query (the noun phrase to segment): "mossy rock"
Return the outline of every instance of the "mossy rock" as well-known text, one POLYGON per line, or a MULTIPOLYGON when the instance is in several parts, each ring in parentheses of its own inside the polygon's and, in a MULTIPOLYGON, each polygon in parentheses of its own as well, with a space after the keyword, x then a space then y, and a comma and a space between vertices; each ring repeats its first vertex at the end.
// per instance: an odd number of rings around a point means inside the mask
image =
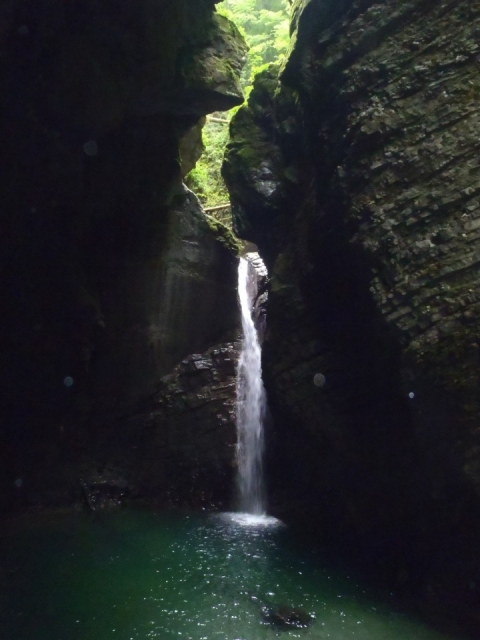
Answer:
POLYGON ((237 257, 240 255, 241 245, 239 241, 229 228, 211 215, 205 214, 205 217, 211 230, 214 234, 217 240, 237 257))
POLYGON ((182 54, 181 71, 184 87, 184 91, 188 97, 192 92, 200 94, 207 107, 210 98, 211 104, 205 112, 219 110, 227 110, 240 105, 244 99, 240 83, 240 75, 246 59, 247 46, 237 27, 233 23, 223 16, 215 14, 209 27, 195 47, 184 49, 182 54))

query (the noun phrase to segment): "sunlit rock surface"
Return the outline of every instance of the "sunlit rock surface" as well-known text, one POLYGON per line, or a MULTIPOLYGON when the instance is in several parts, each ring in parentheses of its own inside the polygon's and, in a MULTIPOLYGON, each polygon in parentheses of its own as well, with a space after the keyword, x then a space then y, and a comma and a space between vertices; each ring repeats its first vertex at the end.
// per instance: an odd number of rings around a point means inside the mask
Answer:
POLYGON ((276 427, 270 468, 282 508, 311 522, 314 513, 318 518, 317 529, 327 537, 361 543, 390 561, 382 565, 398 588, 416 589, 424 605, 444 603, 471 620, 479 599, 477 541, 480 531, 479 340, 480 291, 478 282, 480 217, 478 150, 480 127, 477 104, 480 47, 476 33, 480 6, 470 2, 361 2, 335 3, 294 2, 294 51, 281 73, 282 86, 267 72, 258 78, 247 109, 241 109, 235 119, 224 171, 232 193, 237 229, 258 244, 271 278, 264 370, 276 427), (326 382, 318 387, 313 379, 320 374, 326 382))
MULTIPOLYGON (((194 196, 182 188, 178 141, 208 112, 226 109, 242 102, 237 78, 245 57, 245 43, 232 23, 214 13, 214 2, 205 0, 126 0, 122 2, 9 0, 0 6, 0 93, 1 293, 0 338, 2 342, 0 456, 0 506, 69 502, 78 489, 81 469, 97 467, 101 475, 111 462, 106 448, 101 455, 96 451, 108 432, 118 448, 122 441, 120 422, 155 394, 159 380, 191 352, 200 352, 237 335, 236 258, 228 237, 206 221, 194 196)), ((192 442, 204 435, 192 429, 192 442)), ((126 470, 116 468, 112 473, 124 477, 126 470)), ((122 464, 128 465, 128 450, 122 464)))

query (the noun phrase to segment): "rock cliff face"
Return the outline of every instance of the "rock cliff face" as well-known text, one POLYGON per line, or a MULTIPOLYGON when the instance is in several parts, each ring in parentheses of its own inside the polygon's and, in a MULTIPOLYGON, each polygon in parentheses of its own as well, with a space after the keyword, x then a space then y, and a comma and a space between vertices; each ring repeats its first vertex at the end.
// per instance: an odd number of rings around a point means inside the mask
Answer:
MULTIPOLYGON (((212 0, 49 1, 9 0, 0 6, 0 92, 1 292, 2 308, 0 334, 2 343, 0 457, 0 505, 64 502, 79 490, 80 472, 86 487, 101 481, 123 486, 120 476, 138 493, 153 493, 138 456, 128 454, 135 437, 129 426, 137 413, 145 416, 162 380, 187 356, 233 340, 237 334, 236 265, 235 247, 226 233, 207 222, 194 195, 182 187, 178 142, 207 112, 230 108, 243 102, 237 79, 245 56, 245 45, 235 26, 215 13, 212 0), (111 436, 117 464, 107 454, 106 438, 111 436)), ((158 484, 166 475, 165 455, 158 452, 154 490, 181 501, 187 494, 174 496, 174 481, 171 476, 163 489, 158 484)), ((168 436, 155 434, 150 440, 138 425, 141 445, 154 459, 157 441, 168 436)), ((216 424, 201 424, 188 446, 200 445, 216 424)), ((207 477, 209 463, 216 475, 211 453, 208 461, 194 463, 207 477)), ((222 444, 218 444, 219 466, 227 464, 222 444)), ((223 412, 216 407, 212 416, 219 415, 217 427, 223 425, 223 412)), ((207 494, 212 478, 197 490, 207 494)))
MULTIPOLYGON (((94 452, 95 466, 87 458, 79 470, 82 485, 76 487, 76 494, 83 486, 83 493, 92 509, 98 509, 124 498, 147 498, 160 505, 210 508, 227 507, 232 497, 232 477, 235 467, 236 431, 235 417, 236 387, 236 366, 239 350, 238 342, 217 344, 204 352, 190 355, 159 380, 155 393, 146 401, 135 406, 131 414, 104 426, 99 434, 88 442, 87 451, 94 452)), ((71 486, 75 486, 75 476, 71 475, 71 486)))
POLYGON ((424 602, 447 602, 457 611, 474 611, 479 599, 477 542, 480 531, 479 323, 480 179, 478 160, 479 120, 477 98, 480 89, 478 27, 480 5, 476 2, 374 2, 367 0, 338 3, 314 0, 294 3, 293 50, 279 77, 274 67, 259 76, 247 106, 241 109, 230 127, 232 136, 224 168, 233 200, 233 211, 239 233, 258 244, 271 274, 264 369, 277 433, 272 439, 271 480, 281 511, 317 517, 317 530, 332 539, 356 542, 383 559, 396 585, 418 588, 424 602))

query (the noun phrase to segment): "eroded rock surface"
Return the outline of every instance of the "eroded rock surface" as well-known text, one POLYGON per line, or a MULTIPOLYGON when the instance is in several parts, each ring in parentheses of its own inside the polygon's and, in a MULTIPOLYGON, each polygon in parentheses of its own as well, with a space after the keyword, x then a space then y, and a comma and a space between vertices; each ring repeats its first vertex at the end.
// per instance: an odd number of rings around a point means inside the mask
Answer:
MULTIPOLYGON (((159 381, 185 357, 232 338, 237 329, 236 258, 229 238, 206 220, 195 197, 182 186, 178 141, 208 112, 230 108, 243 102, 237 79, 245 54, 245 44, 234 25, 215 14, 212 0, 128 0, 124 2, 8 0, 0 6, 0 173, 2 245, 0 255, 2 312, 0 334, 2 344, 0 458, 0 506, 21 503, 68 502, 83 464, 98 465, 100 475, 108 459, 95 459, 95 445, 137 406, 153 397, 159 381)), ((123 469, 114 469, 113 476, 123 476, 123 469)))
POLYGON ((480 533, 479 323, 480 175, 478 168, 479 121, 477 103, 479 84, 478 2, 362 2, 332 3, 294 2, 294 48, 277 84, 273 69, 258 77, 247 108, 241 109, 232 125, 232 138, 224 168, 233 196, 232 208, 238 230, 258 244, 271 276, 264 371, 278 432, 270 468, 284 497, 296 486, 286 511, 319 515, 319 529, 328 537, 362 543, 390 561, 384 567, 400 585, 418 588, 425 603, 454 602, 453 610, 472 613, 479 602, 476 539, 480 533), (314 385, 315 374, 324 375, 325 385, 314 385))
POLYGON ((110 496, 112 486, 122 485, 124 497, 149 499, 160 505, 174 506, 179 505, 200 508, 226 508, 232 497, 232 480, 235 470, 236 429, 235 425, 236 369, 239 348, 238 341, 216 345, 203 352, 190 355, 161 378, 152 397, 134 408, 131 415, 103 427, 100 437, 93 436, 88 448, 93 451, 95 460, 102 462, 101 473, 97 471, 87 456, 83 458, 82 478, 87 478, 95 491, 107 487, 106 495, 110 496))
POLYGON ((257 332, 260 344, 262 343, 265 335, 267 318, 266 314, 268 299, 268 286, 269 282, 267 269, 263 260, 257 252, 248 252, 243 256, 252 266, 256 275, 256 294, 253 303, 252 316, 257 332))

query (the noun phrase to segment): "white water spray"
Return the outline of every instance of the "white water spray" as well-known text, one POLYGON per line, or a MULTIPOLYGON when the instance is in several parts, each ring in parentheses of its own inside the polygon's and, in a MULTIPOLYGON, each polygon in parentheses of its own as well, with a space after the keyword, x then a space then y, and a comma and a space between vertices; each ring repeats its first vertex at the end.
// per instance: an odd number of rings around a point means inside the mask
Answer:
POLYGON ((242 347, 239 359, 237 381, 237 444, 239 511, 246 513, 260 515, 265 513, 265 493, 263 473, 263 461, 264 439, 263 425, 266 406, 266 400, 261 368, 261 350, 257 333, 252 316, 252 308, 257 292, 257 276, 255 270, 247 259, 240 259, 238 275, 238 292, 241 310, 243 337, 242 347))

